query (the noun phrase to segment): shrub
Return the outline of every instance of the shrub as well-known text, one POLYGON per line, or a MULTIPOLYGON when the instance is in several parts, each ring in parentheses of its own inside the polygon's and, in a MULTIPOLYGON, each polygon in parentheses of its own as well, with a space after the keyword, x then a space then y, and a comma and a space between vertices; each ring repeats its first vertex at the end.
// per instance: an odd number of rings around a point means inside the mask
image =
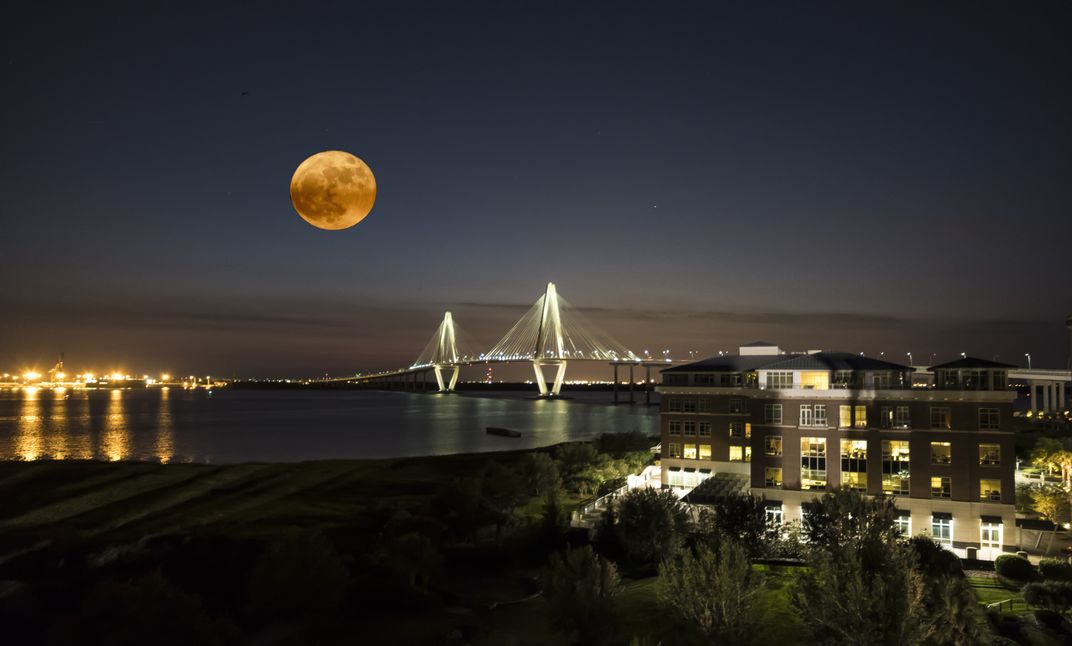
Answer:
POLYGON ((1027 559, 1016 555, 1008 554, 1001 554, 995 561, 995 569, 998 574, 1007 578, 1019 581, 1025 581, 1033 578, 1035 573, 1035 569, 1027 559))
POLYGON ((1072 566, 1066 560, 1051 558, 1041 560, 1039 566, 1039 571, 1045 579, 1065 581, 1072 581, 1072 566))
POLYGON ((1060 581, 1048 581, 1040 583, 1031 583, 1024 587, 1024 600, 1031 605, 1055 612, 1066 613, 1072 608, 1072 583, 1060 581))

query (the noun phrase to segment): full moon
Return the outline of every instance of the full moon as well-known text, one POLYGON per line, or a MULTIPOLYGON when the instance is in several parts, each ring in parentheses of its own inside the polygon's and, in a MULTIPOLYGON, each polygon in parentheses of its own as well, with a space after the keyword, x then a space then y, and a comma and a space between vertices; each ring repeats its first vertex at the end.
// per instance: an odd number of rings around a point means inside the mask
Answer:
POLYGON ((324 230, 339 230, 349 228, 364 219, 372 209, 376 196, 376 181, 370 167, 357 157, 344 151, 324 151, 311 156, 300 164, 294 172, 290 187, 290 192, 293 205, 298 214, 309 224, 324 230))

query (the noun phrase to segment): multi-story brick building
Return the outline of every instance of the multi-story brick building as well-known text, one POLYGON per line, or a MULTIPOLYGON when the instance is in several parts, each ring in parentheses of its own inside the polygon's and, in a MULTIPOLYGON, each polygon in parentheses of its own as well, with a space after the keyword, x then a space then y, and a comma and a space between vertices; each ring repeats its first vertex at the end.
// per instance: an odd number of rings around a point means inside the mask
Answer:
POLYGON ((1014 392, 1006 387, 1009 365, 969 358, 933 367, 934 385, 913 387, 911 367, 850 353, 834 352, 786 354, 771 344, 742 346, 740 355, 716 357, 664 370, 660 386, 663 486, 690 488, 712 475, 739 480, 742 490, 766 497, 770 516, 787 521, 800 518, 801 503, 832 488, 849 488, 872 494, 892 494, 902 514, 898 524, 909 534, 927 532, 962 556, 970 546, 979 549, 979 558, 993 558, 1002 551, 1014 551, 1018 542, 1014 508, 1015 443, 1011 426, 1014 392))

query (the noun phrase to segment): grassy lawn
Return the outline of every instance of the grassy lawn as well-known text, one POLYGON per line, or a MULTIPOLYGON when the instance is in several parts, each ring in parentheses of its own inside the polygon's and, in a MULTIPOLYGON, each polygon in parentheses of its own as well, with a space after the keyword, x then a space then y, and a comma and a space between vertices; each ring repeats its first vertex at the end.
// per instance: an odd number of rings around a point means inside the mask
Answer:
POLYGON ((1004 606, 1003 611, 1007 612, 1011 611, 1017 614, 1026 613, 1028 610, 1024 601, 1021 587, 996 578, 980 577, 968 577, 968 581, 981 604, 986 605, 1012 599, 1014 604, 1004 606))

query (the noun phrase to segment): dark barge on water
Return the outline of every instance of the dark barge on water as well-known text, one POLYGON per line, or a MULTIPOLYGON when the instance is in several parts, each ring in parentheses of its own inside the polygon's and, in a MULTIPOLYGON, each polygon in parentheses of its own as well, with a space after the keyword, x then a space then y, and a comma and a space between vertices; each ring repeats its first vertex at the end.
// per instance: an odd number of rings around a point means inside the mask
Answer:
POLYGON ((486 434, 495 435, 506 437, 517 438, 521 437, 521 433, 515 430, 499 427, 486 427, 486 434))

